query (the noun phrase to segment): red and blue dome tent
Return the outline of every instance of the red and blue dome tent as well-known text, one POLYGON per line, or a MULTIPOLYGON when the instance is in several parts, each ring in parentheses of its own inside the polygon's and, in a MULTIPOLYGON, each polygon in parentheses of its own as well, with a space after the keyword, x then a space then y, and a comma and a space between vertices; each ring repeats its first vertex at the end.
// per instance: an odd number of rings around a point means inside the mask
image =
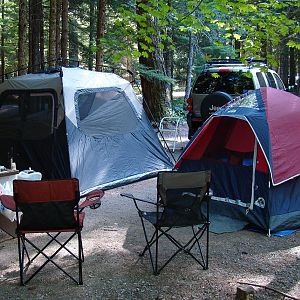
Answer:
POLYGON ((176 163, 175 168, 181 171, 190 171, 212 169, 212 209, 215 213, 235 219, 243 220, 270 233, 288 229, 295 229, 300 227, 300 163, 299 155, 300 147, 300 98, 290 93, 272 88, 261 88, 231 102, 213 115, 196 133, 176 163))

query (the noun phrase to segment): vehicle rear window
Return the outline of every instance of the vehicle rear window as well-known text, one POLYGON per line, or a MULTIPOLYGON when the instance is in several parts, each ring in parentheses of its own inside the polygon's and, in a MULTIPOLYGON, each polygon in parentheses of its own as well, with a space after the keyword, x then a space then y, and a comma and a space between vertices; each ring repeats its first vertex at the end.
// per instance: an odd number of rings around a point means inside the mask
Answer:
POLYGON ((256 74, 259 84, 260 87, 266 87, 267 85, 263 76, 262 72, 257 72, 256 74))
POLYGON ((266 72, 266 76, 270 87, 276 88, 277 87, 276 84, 275 80, 271 72, 266 72))
POLYGON ((227 72, 213 73, 207 72, 200 75, 197 79, 194 85, 193 89, 193 93, 204 94, 210 94, 216 91, 222 91, 232 95, 241 94, 245 93, 250 90, 254 90, 254 86, 252 78, 252 74, 249 72, 227 72))
POLYGON ((275 73, 274 72, 274 76, 277 83, 279 89, 281 90, 285 90, 285 87, 282 81, 279 76, 275 73))

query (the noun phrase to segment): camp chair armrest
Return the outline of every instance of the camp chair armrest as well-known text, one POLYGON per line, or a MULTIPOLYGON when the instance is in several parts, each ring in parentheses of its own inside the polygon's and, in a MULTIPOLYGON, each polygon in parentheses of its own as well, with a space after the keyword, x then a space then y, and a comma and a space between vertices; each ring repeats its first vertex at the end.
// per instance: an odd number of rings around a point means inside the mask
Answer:
POLYGON ((101 206, 101 199, 104 195, 104 191, 102 190, 95 190, 83 196, 82 195, 81 199, 84 198, 86 199, 79 205, 79 210, 82 211, 85 207, 89 206, 91 209, 95 209, 101 206))
POLYGON ((134 200, 146 203, 151 204, 156 206, 158 204, 150 201, 148 201, 143 199, 137 198, 131 194, 122 194, 124 193, 120 194, 122 197, 126 197, 131 199, 134 200))
POLYGON ((16 206, 13 196, 9 195, 8 195, 2 194, 4 195, 0 195, 0 201, 5 208, 13 211, 16 211, 16 206))

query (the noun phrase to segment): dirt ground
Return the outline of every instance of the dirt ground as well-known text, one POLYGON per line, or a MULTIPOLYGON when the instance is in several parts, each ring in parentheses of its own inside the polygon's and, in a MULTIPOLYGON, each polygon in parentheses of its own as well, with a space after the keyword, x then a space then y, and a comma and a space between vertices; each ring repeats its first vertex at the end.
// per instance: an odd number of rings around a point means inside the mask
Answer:
MULTIPOLYGON (((131 201, 119 196, 121 192, 129 192, 141 197, 148 199, 155 197, 156 179, 151 179, 146 181, 107 191, 103 199, 101 207, 96 210, 86 209, 86 218, 83 233, 85 260, 83 267, 84 281, 83 286, 78 286, 51 265, 47 266, 40 274, 24 287, 19 286, 18 262, 17 253, 17 240, 12 238, 0 231, 0 299, 7 299, 186 299, 234 299, 239 282, 252 283, 270 287, 300 299, 300 232, 284 237, 267 237, 266 235, 249 231, 221 234, 210 234, 210 245, 209 270, 203 270, 189 257, 183 254, 174 259, 157 277, 152 274, 148 254, 142 259, 137 255, 144 245, 144 237, 135 207, 131 201)), ((263 288, 256 288, 256 299, 284 299, 281 295, 263 288)), ((70 270, 76 271, 76 266, 69 260, 60 256, 59 261, 70 270)), ((163 248, 162 258, 166 257, 170 249, 163 248)))
MULTIPOLYGON (((285 237, 269 237, 264 234, 244 230, 234 233, 210 234, 209 252, 209 270, 204 270, 193 260, 185 254, 180 254, 157 276, 153 276, 148 254, 142 259, 138 255, 145 245, 143 231, 134 205, 131 200, 121 197, 120 193, 127 192, 148 200, 153 200, 156 196, 156 179, 151 179, 107 191, 102 201, 102 206, 96 210, 86 209, 85 225, 82 233, 85 258, 83 266, 84 285, 78 286, 50 264, 35 278, 25 287, 19 287, 17 240, 11 238, 0 229, 0 299, 134 299, 165 300, 172 299, 219 300, 234 299, 238 286, 248 287, 238 282, 256 284, 275 289, 292 296, 296 299, 300 299, 300 231, 285 237)), ((270 300, 279 299, 290 299, 265 288, 254 287, 256 299, 270 300)), ((69 270, 76 272, 76 265, 63 254, 58 257, 58 261, 69 270)), ((161 250, 162 260, 168 257, 172 249, 167 242, 161 250)), ((181 148, 188 140, 184 138, 182 144, 177 144, 175 148, 181 148)), ((187 137, 186 126, 182 126, 183 136, 187 137)), ((184 230, 180 232, 182 238, 187 236, 184 230)), ((179 150, 173 155, 178 158, 179 150)), ((148 209, 147 204, 142 207, 148 209)))

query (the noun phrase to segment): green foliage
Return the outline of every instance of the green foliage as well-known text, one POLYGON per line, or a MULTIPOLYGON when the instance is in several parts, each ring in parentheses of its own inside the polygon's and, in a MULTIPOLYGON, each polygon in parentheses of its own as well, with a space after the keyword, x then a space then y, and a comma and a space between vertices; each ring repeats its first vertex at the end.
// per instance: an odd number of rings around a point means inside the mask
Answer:
POLYGON ((167 116, 174 117, 180 117, 184 119, 185 119, 186 113, 186 107, 185 109, 186 104, 184 98, 182 97, 175 99, 171 102, 171 110, 168 110, 167 115, 167 116))
POLYGON ((18 18, 18 9, 17 4, 13 1, 5 1, 4 6, 0 5, 0 10, 4 9, 4 19, 0 18, 1 35, 4 37, 4 46, 3 48, 0 46, 4 53, 5 59, 6 73, 12 72, 16 69, 17 55, 16 51, 18 44, 18 38, 17 40, 18 32, 18 25, 16 21, 18 18))
POLYGON ((175 84, 176 82, 175 80, 167 76, 156 70, 152 69, 149 68, 141 64, 140 64, 138 65, 137 66, 137 70, 139 73, 141 75, 145 77, 149 80, 151 81, 156 80, 163 81, 171 84, 175 84))
MULTIPOLYGON (((160 0, 112 0, 107 3, 105 37, 100 41, 104 52, 104 61, 109 64, 124 64, 124 58, 136 63, 139 57, 149 58, 156 51, 160 51, 164 55, 171 51, 174 61, 174 77, 179 81, 184 81, 185 77, 188 52, 188 37, 192 31, 197 41, 194 49, 195 63, 194 73, 198 71, 209 58, 242 57, 265 57, 273 65, 278 65, 278 50, 282 42, 293 48, 300 50, 299 36, 300 30, 299 22, 300 8, 300 2, 288 0, 267 0, 263 1, 245 0, 190 0, 184 1, 174 0, 170 1, 160 0), (241 50, 235 51, 234 46, 237 42, 241 43, 241 50), (140 43, 140 49, 136 46, 140 43), (137 9, 142 13, 138 14, 137 9)), ((89 42, 90 24, 90 4, 97 6, 97 0, 71 0, 70 5, 69 17, 73 30, 70 34, 71 44, 76 43, 79 53, 79 59, 87 66, 90 54, 96 52, 96 41, 89 42)), ((0 18, 1 32, 5 39, 4 49, 7 69, 12 70, 16 69, 16 57, 18 25, 18 0, 4 0, 4 19, 0 18)), ((169 78, 154 70, 144 70, 141 66, 140 72, 150 77, 171 82, 169 78)), ((45 40, 47 44, 47 36, 49 1, 44 0, 45 14, 45 40)))

